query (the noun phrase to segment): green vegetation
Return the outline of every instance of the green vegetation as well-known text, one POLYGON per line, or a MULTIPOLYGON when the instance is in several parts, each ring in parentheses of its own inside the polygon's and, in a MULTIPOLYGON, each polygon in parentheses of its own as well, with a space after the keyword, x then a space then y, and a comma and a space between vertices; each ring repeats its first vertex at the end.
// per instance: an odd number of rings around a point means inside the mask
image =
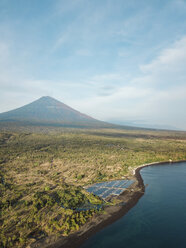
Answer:
POLYGON ((0 133, 0 247, 25 247, 31 243, 41 238, 51 235, 67 235, 77 230, 95 214, 99 211, 93 205, 102 204, 101 200, 93 195, 86 192, 81 186, 99 181, 103 181, 113 179, 118 179, 126 175, 130 175, 133 168, 141 164, 159 161, 174 160, 181 160, 186 159, 186 133, 182 132, 119 130, 114 129, 96 130, 83 130, 52 128, 48 130, 45 134, 43 129, 35 128, 31 134, 27 131, 17 132, 9 132, 5 131, 0 133), (85 211, 79 211, 80 208, 86 208, 86 206, 92 206, 92 208, 85 211))

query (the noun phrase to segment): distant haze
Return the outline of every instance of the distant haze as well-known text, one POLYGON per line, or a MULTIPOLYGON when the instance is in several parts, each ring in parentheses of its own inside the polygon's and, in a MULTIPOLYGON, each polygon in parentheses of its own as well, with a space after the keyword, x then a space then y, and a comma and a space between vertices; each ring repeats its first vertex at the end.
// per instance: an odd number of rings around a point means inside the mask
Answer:
POLYGON ((159 124, 159 125, 155 123, 153 124, 154 123, 149 123, 145 121, 141 120, 141 121, 136 120, 132 121, 126 121, 114 120, 110 120, 110 123, 126 126, 142 128, 158 129, 169 130, 175 130, 179 131, 183 130, 174 126, 167 125, 163 125, 159 124))
POLYGON ((97 119, 122 124, 131 123, 135 125, 186 130, 186 49, 186 0, 148 0, 130 0, 125 1, 121 0, 116 1, 110 0, 55 0, 51 1, 25 0, 14 1, 8 0, 0 0, 0 113, 20 107, 39 98, 44 95, 49 95, 74 108, 97 119))

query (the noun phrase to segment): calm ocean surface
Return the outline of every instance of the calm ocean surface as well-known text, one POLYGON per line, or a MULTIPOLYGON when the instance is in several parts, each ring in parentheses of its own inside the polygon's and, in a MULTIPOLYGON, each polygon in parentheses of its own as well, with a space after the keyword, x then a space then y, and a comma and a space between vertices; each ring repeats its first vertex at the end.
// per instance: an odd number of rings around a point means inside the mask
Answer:
POLYGON ((124 217, 96 234, 86 241, 80 248, 186 248, 186 162, 178 163, 166 165, 159 165, 143 168, 140 172, 143 178, 145 185, 148 184, 146 188, 145 193, 134 208, 131 209, 124 217))

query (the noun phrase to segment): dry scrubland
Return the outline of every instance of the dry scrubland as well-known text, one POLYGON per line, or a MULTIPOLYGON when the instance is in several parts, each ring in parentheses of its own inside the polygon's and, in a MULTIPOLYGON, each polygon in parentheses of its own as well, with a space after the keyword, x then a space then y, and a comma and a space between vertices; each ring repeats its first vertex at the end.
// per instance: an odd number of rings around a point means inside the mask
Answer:
POLYGON ((84 191, 81 186, 95 182, 121 178, 131 174, 132 168, 144 163, 170 160, 182 160, 186 159, 186 132, 177 132, 134 130, 91 130, 48 128, 50 129, 33 128, 32 133, 26 129, 21 132, 9 132, 5 131, 0 133, 0 247, 25 247, 37 240, 51 235, 55 236, 66 235, 77 230, 96 213, 99 212, 94 206, 103 202, 100 199, 84 191), (88 209, 80 212, 80 207, 88 209))

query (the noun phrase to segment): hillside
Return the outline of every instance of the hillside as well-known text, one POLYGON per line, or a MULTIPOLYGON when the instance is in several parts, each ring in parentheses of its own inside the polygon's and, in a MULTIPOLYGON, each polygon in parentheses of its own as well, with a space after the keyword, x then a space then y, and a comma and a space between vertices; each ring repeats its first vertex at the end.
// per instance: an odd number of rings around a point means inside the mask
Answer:
MULTIPOLYGON (((77 232, 82 231, 84 224, 89 225, 94 217, 104 213, 104 216, 109 216, 110 212, 104 208, 104 210, 97 210, 96 206, 103 203, 101 199, 85 191, 82 186, 91 184, 95 182, 107 181, 130 176, 134 168, 142 164, 160 161, 175 160, 182 160, 186 159, 186 132, 166 132, 122 130, 111 129, 103 130, 94 130, 90 129, 84 130, 76 130, 66 129, 66 131, 46 134, 6 132, 0 132, 0 164, 1 168, 0 175, 0 221, 1 225, 0 232, 0 248, 50 247, 49 244, 56 241, 60 238, 69 238, 77 232), (81 211, 76 211, 80 209, 84 209, 81 211), (83 210, 89 207, 86 211, 83 210)), ((114 197, 112 202, 107 202, 106 205, 118 203, 114 197)), ((60 247, 69 247, 65 245, 60 247)), ((59 247, 54 245, 51 247, 59 247)))

